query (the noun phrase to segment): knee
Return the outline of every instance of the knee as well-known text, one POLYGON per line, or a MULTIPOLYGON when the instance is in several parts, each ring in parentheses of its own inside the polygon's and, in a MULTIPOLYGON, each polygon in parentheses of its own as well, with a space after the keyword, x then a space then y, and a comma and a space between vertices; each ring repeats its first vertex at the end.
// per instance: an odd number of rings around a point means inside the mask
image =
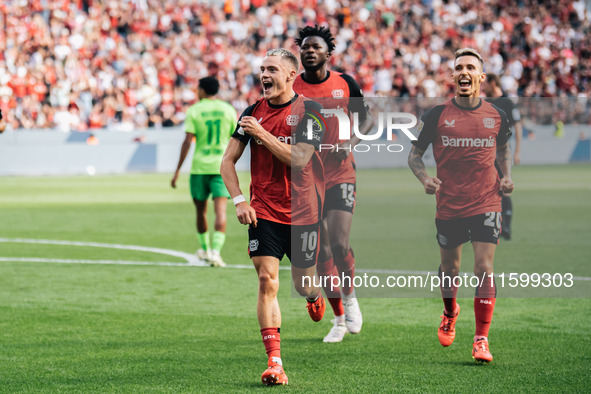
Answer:
POLYGON ((259 275, 259 293, 266 295, 276 295, 278 288, 278 283, 277 278, 273 278, 272 276, 262 271, 259 275))
POLYGON ((457 276, 459 272, 460 268, 461 261, 458 259, 454 259, 452 260, 446 260, 442 261, 440 269, 440 271, 444 272, 446 275, 451 276, 457 276))
POLYGON ((295 286, 297 291, 300 296, 307 298, 314 298, 318 295, 319 289, 315 287, 309 286, 295 286))
POLYGON ((342 260, 343 259, 348 255, 350 248, 349 243, 345 240, 338 240, 332 243, 331 244, 331 250, 334 257, 336 259, 342 260))
POLYGON ((328 260, 333 257, 332 254, 331 250, 330 245, 322 244, 320 246, 319 244, 318 255, 318 261, 320 262, 324 262, 328 260))
POLYGON ((216 229, 222 228, 226 223, 226 216, 224 215, 222 216, 218 215, 217 217, 216 215, 215 223, 216 229))
POLYGON ((487 259, 481 258, 483 259, 476 259, 474 267, 474 274, 478 276, 480 276, 484 274, 489 274, 493 273, 493 262, 491 259, 487 259))

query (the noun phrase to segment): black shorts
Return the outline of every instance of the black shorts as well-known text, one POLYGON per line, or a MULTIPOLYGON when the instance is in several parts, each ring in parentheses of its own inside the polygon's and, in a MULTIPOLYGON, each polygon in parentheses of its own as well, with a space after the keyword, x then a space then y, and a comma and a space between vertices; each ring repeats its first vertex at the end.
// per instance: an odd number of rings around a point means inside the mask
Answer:
POLYGON ((263 219, 258 219, 258 223, 256 228, 250 225, 248 230, 249 238, 249 254, 251 258, 257 256, 271 256, 281 260, 285 254, 290 260, 292 265, 299 268, 308 268, 316 264, 318 248, 318 236, 319 224, 298 226, 279 223, 263 219))
POLYGON ((323 210, 325 217, 328 210, 339 210, 353 213, 356 201, 356 183, 341 183, 336 185, 335 185, 326 191, 325 195, 324 210, 323 210))
POLYGON ((436 219, 437 236, 436 237, 441 248, 446 249, 452 249, 468 241, 475 242, 481 242, 499 244, 499 237, 501 230, 501 212, 489 212, 486 213, 464 218, 446 220, 436 219))

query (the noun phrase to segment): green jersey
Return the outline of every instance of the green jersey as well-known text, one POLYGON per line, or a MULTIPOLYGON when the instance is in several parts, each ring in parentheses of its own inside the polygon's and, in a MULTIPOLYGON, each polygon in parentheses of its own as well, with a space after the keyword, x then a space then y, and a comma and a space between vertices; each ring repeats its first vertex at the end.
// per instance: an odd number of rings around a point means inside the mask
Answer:
POLYGON ((235 129, 237 122, 237 114, 235 109, 229 104, 221 100, 204 98, 189 108, 186 115, 185 126, 185 131, 195 135, 196 140, 191 172, 191 174, 220 174, 220 167, 223 154, 235 129))

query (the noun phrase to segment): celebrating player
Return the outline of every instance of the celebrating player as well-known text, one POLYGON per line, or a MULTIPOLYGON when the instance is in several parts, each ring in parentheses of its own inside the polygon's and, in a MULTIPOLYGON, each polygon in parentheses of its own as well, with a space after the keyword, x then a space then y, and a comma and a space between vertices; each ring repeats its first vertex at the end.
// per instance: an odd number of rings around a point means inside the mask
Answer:
MULTIPOLYGON (((324 277, 331 276, 340 276, 345 285, 340 289, 324 288, 335 315, 333 326, 323 342, 341 342, 347 331, 353 334, 359 333, 362 326, 362 316, 352 283, 355 270, 355 258, 349 240, 356 195, 356 185, 355 162, 350 150, 360 141, 355 135, 349 141, 339 141, 338 137, 339 133, 336 118, 327 118, 327 130, 323 143, 335 147, 331 150, 322 150, 320 154, 325 169, 326 191, 321 227, 320 246, 317 266, 318 274, 324 277)), ((327 63, 335 47, 333 36, 327 28, 307 26, 299 31, 299 35, 295 42, 300 48, 300 59, 305 71, 297 77, 293 87, 295 91, 320 102, 324 108, 339 109, 349 114, 355 112, 359 114, 360 132, 366 134, 373 125, 360 87, 354 79, 346 74, 328 70, 327 63)), ((331 280, 322 283, 333 284, 331 280)))
POLYGON ((196 210, 196 223, 200 247, 196 253, 199 258, 208 262, 213 266, 222 266, 226 265, 221 257, 220 252, 225 241, 226 221, 226 210, 228 194, 220 174, 220 167, 223 154, 233 132, 237 116, 235 109, 230 104, 215 98, 219 88, 219 81, 213 77, 206 77, 199 80, 198 94, 199 102, 193 105, 188 109, 185 123, 186 133, 181 149, 177 168, 171 182, 171 186, 175 189, 181 167, 189 151, 194 137, 196 141, 190 179, 190 185, 191 193, 196 210), (215 213, 215 230, 210 244, 207 221, 207 201, 210 195, 213 197, 215 213))
POLYGON ((455 325, 461 308, 456 302, 457 288, 452 280, 459 274, 462 246, 467 240, 472 242, 475 257, 474 272, 478 278, 483 278, 476 290, 474 305, 476 325, 472 354, 474 359, 481 362, 490 362, 493 358, 489 350, 488 335, 496 298, 496 287, 492 279, 494 255, 501 229, 501 193, 510 194, 514 187, 511 177, 511 158, 508 143, 511 133, 506 114, 495 106, 479 98, 481 84, 486 78, 483 68, 483 60, 478 52, 469 48, 457 50, 452 75, 456 91, 455 98, 432 109, 424 115, 419 126, 420 135, 411 150, 408 161, 410 168, 422 184, 427 194, 436 194, 437 206, 436 220, 437 238, 440 247, 441 263, 439 270, 444 307, 444 311, 438 333, 439 340, 442 346, 450 346, 455 338, 455 325), (427 174, 422 158, 429 144, 433 144, 433 152, 437 167, 437 175, 432 177, 427 174), (495 159, 504 176, 501 180, 495 166, 495 159))
POLYGON ((262 382, 268 385, 287 384, 288 379, 283 369, 280 351, 280 334, 281 316, 277 298, 279 263, 285 254, 290 259, 293 282, 296 290, 308 300, 308 312, 314 321, 321 321, 325 310, 325 304, 319 288, 312 286, 316 282, 303 280, 315 276, 318 230, 324 183, 322 165, 316 149, 320 146, 325 126, 317 121, 321 105, 294 93, 293 84, 298 68, 297 57, 283 48, 268 51, 262 63, 260 76, 264 98, 246 109, 241 116, 238 125, 224 155, 221 168, 221 174, 235 204, 237 217, 241 224, 249 225, 249 253, 258 274, 259 288, 257 315, 268 358, 268 369, 262 374, 262 382), (251 166, 250 205, 243 197, 234 165, 250 141, 251 166), (291 248, 292 242, 299 242, 303 246, 291 248), (308 120, 315 126, 307 131, 308 120))
MULTIPOLYGON (((519 109, 515 106, 514 102, 503 93, 499 77, 495 74, 490 73, 486 77, 486 81, 483 87, 483 90, 488 98, 487 100, 504 111, 507 115, 510 126, 514 126, 515 132, 514 160, 513 161, 516 165, 520 163, 520 149, 522 137, 522 132, 521 115, 519 109)), ((507 240, 511 240, 511 225, 513 210, 513 206, 511 196, 502 195, 502 227, 501 236, 507 240)))

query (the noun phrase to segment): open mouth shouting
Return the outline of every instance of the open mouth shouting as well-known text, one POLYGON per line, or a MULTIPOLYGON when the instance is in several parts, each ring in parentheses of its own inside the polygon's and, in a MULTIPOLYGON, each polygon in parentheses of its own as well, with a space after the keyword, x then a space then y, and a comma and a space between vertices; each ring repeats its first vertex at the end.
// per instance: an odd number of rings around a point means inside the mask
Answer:
POLYGON ((274 85, 272 81, 270 80, 266 80, 262 81, 263 92, 265 95, 269 94, 274 85))
POLYGON ((471 81, 469 78, 465 77, 461 77, 458 83, 459 83, 460 88, 465 89, 469 89, 472 85, 471 81))

